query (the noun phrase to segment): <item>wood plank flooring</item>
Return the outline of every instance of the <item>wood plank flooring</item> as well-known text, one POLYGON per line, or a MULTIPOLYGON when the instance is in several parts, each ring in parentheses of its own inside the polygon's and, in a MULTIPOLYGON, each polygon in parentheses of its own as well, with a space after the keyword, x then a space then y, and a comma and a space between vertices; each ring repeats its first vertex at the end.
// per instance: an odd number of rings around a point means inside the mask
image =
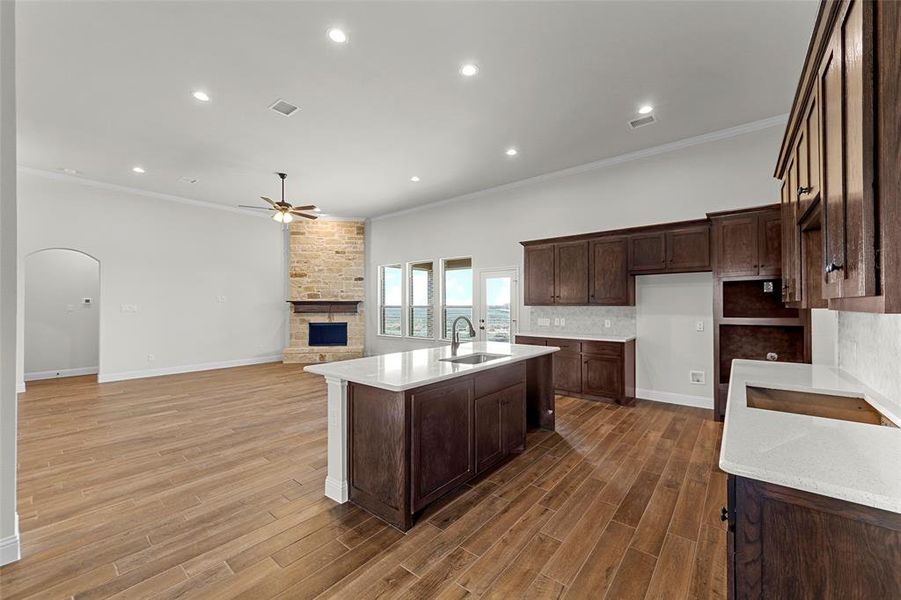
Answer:
POLYGON ((324 382, 295 366, 274 364, 99 385, 89 378, 34 382, 20 398, 18 497, 24 559, 0 569, 0 596, 4 599, 200 598, 285 599, 310 598, 718 598, 726 596, 726 532, 717 514, 725 502, 725 475, 716 467, 721 429, 707 411, 643 401, 630 408, 558 396, 556 432, 530 432, 526 452, 429 509, 406 536, 350 504, 338 505, 322 496, 326 462, 326 410, 324 382))

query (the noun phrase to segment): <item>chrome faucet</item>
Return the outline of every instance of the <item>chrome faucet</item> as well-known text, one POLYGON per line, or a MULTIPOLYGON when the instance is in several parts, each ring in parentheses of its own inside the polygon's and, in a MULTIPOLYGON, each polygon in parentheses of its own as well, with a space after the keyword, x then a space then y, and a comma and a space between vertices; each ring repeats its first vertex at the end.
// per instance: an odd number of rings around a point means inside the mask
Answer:
POLYGON ((468 317, 462 315, 459 316, 453 321, 452 330, 451 355, 456 357, 458 348, 460 344, 457 328, 457 324, 461 319, 465 321, 469 328, 469 334, 471 337, 475 337, 475 332, 474 327, 471 321, 468 317))

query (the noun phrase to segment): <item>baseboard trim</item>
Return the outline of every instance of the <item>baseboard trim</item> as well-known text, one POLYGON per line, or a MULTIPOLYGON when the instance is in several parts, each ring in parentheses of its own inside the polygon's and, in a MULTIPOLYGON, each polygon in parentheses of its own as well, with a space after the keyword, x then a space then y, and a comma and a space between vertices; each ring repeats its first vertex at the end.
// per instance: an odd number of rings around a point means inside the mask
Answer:
POLYGON ((14 534, 10 536, 0 539, 0 566, 6 565, 19 560, 21 557, 21 552, 19 530, 19 517, 16 512, 15 517, 14 534))
POLYGON ((325 481, 325 495, 331 499, 339 503, 346 503, 349 498, 348 485, 346 481, 342 481, 336 480, 328 476, 325 481))
POLYGON ((97 374, 99 370, 97 366, 88 367, 32 372, 26 372, 24 375, 25 382, 30 381, 77 376, 97 374))
POLYGON ((703 396, 698 396, 651 390, 638 388, 636 391, 636 397, 643 399, 667 403, 694 407, 706 409, 714 409, 714 399, 703 396))
POLYGON ((277 362, 282 362, 282 354, 257 357, 196 364, 161 368, 118 372, 114 373, 100 373, 97 382, 102 383, 161 376, 244 366, 277 362))
POLYGON ((18 381, 16 387, 16 393, 24 393, 26 390, 26 385, 25 381, 18 381))

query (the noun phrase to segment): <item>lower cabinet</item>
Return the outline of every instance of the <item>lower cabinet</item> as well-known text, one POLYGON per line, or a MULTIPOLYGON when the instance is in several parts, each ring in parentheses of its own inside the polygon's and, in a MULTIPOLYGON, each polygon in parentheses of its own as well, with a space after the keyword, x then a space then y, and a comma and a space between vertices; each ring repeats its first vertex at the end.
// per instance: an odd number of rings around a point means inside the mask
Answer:
MULTIPOLYGON (((350 500, 405 532, 413 525, 413 515, 435 500, 449 493, 479 474, 493 467, 510 455, 525 449, 529 365, 522 362, 402 392, 394 392, 351 383, 348 390, 348 471, 350 500)), ((547 379, 543 389, 550 387, 549 356, 528 360, 536 362, 534 371, 547 379)), ((543 404, 534 410, 548 410, 553 425, 553 396, 548 407, 543 404)))
POLYGON ((554 389, 557 393, 574 395, 595 399, 607 399, 614 400, 621 404, 628 404, 634 400, 635 390, 635 341, 617 342, 589 340, 575 340, 555 338, 541 338, 533 336, 516 336, 516 343, 559 347, 561 350, 553 354, 553 375, 554 389))
POLYGON ((900 598, 901 592, 901 515, 853 503, 746 478, 728 475, 728 507, 723 507, 721 518, 728 523, 727 552, 728 596, 733 599, 750 600, 778 598, 807 599, 900 598))

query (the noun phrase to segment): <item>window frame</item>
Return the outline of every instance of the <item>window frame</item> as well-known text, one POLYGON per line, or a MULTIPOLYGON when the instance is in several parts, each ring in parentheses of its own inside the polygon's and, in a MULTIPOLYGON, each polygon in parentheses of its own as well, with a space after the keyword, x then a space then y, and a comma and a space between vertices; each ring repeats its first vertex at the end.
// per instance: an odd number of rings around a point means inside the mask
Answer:
POLYGON ((403 299, 404 305, 403 315, 407 321, 403 337, 414 340, 433 341, 440 339, 436 334, 436 299, 439 299, 440 283, 437 279, 439 275, 439 270, 435 263, 441 264, 441 259, 427 258, 429 259, 415 260, 406 262, 404 266, 404 283, 405 291, 403 299), (432 266, 432 301, 430 306, 432 310, 430 327, 432 336, 419 336, 413 335, 412 310, 416 308, 429 307, 429 305, 414 305, 412 301, 412 279, 413 265, 417 265, 429 262, 432 266))
MULTIPOLYGON (((440 275, 438 301, 437 310, 435 314, 437 319, 440 323, 440 330, 437 339, 441 341, 451 341, 451 337, 445 337, 445 312, 446 306, 445 302, 446 282, 446 262, 467 259, 470 261, 470 270, 472 274, 472 285, 471 310, 473 326, 478 329, 477 321, 479 317, 476 303, 478 291, 478 281, 476 277, 475 261, 471 255, 444 257, 438 259, 438 263, 440 268, 440 275)), ((476 336, 466 341, 478 341, 479 337, 477 330, 476 336)))
POLYGON ((378 274, 376 283, 377 303, 377 335, 383 337, 394 339, 403 339, 406 325, 405 312, 405 304, 406 284, 404 276, 405 270, 403 263, 391 263, 378 266, 378 274), (400 333, 396 335, 384 332, 384 322, 383 309, 387 307, 395 307, 396 305, 383 303, 384 295, 384 270, 387 268, 398 268, 401 273, 401 304, 397 306, 400 310, 400 333))

